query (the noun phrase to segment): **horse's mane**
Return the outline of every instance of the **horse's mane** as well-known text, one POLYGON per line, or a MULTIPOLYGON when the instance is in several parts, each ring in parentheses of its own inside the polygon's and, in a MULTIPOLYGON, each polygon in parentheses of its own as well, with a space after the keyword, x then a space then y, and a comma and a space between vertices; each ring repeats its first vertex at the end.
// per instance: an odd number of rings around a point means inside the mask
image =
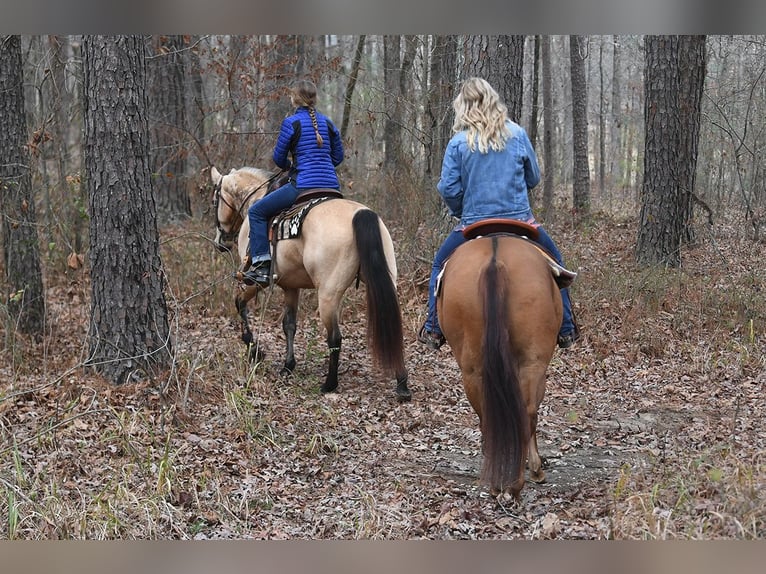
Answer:
POLYGON ((245 166, 231 171, 228 175, 233 176, 239 185, 234 186, 239 200, 245 197, 251 192, 257 189, 265 183, 270 178, 275 174, 271 171, 261 168, 245 166))

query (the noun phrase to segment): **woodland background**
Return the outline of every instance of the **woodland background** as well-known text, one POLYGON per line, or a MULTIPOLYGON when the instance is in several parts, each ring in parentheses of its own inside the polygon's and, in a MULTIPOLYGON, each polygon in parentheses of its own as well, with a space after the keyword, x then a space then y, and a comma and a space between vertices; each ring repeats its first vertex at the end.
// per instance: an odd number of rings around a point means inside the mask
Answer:
POLYGON ((9 271, 15 228, 8 188, 3 188, 4 303, 0 304, 0 513, 6 538, 761 538, 765 532, 763 393, 766 380, 763 254, 766 37, 760 36, 703 36, 706 61, 688 231, 667 260, 646 264, 639 247, 647 194, 647 82, 653 38, 641 36, 159 36, 130 38, 146 81, 134 90, 145 99, 150 181, 134 214, 140 223, 155 221, 172 352, 162 369, 137 375, 133 366, 117 386, 93 362, 93 255, 99 248, 89 235, 94 197, 88 188, 86 101, 90 89, 106 100, 132 87, 98 88, 104 75, 84 73, 83 37, 25 36, 20 37, 29 189, 39 253, 42 309, 31 330, 20 321, 27 303, 9 271), (423 318, 430 258, 451 225, 435 191, 455 90, 467 70, 494 81, 538 149, 545 180, 531 194, 535 210, 579 276, 572 293, 584 340, 554 359, 540 422, 541 448, 548 461, 548 484, 527 487, 521 507, 506 507, 491 498, 476 481, 480 464, 479 432, 448 347, 438 353, 422 349, 413 338, 423 318), (277 376, 282 343, 278 300, 265 300, 257 315, 269 359, 258 366, 246 362, 232 305, 234 258, 214 252, 208 167, 268 166, 279 120, 290 110, 285 89, 296 76, 314 77, 320 89, 319 108, 341 126, 347 157, 339 171, 345 194, 374 208, 391 228, 397 249, 413 403, 399 406, 364 350, 364 304, 360 293, 348 292, 339 394, 318 395, 326 349, 317 325, 313 292, 303 294, 298 338, 299 368, 289 380, 277 376))

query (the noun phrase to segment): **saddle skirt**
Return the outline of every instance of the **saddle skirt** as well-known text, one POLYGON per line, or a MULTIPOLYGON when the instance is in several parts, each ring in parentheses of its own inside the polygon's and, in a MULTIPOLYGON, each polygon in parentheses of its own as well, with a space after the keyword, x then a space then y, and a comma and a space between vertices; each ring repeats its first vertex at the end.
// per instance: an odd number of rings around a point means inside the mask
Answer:
MULTIPOLYGON (((557 286, 561 289, 569 287, 576 278, 577 273, 567 269, 559 264, 551 254, 535 241, 540 237, 536 226, 520 220, 498 219, 485 219, 469 225, 463 230, 464 237, 469 240, 492 235, 502 235, 515 236, 528 242, 542 254, 549 266, 557 286)), ((437 297, 440 292, 442 278, 449 260, 446 260, 438 276, 435 289, 437 297)))

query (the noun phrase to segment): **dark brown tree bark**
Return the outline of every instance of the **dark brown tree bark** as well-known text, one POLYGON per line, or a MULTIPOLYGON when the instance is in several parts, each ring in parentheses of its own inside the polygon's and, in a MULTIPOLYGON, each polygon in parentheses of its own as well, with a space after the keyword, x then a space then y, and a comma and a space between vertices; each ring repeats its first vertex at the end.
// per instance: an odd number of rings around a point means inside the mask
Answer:
POLYGON ((346 137, 350 119, 352 99, 358 77, 366 39, 366 35, 360 35, 358 39, 354 57, 344 96, 344 104, 342 121, 341 126, 341 135, 346 137))
POLYGON ((151 37, 151 56, 148 61, 148 75, 150 79, 149 118, 151 141, 151 163, 154 185, 158 224, 162 225, 191 216, 191 204, 188 192, 188 175, 186 171, 186 158, 193 143, 188 131, 185 92, 186 84, 185 42, 183 36, 173 35, 160 35, 151 37))
POLYGON ((528 132, 529 138, 532 146, 536 148, 538 135, 539 101, 539 87, 540 65, 540 51, 541 35, 534 35, 533 75, 532 78, 531 110, 529 127, 528 132))
POLYGON ((85 100, 85 167, 90 215, 91 319, 89 329, 90 355, 88 363, 109 380, 118 384, 138 378, 155 375, 170 364, 172 353, 166 303, 163 295, 164 275, 159 253, 159 240, 149 160, 149 138, 147 118, 145 42, 141 36, 85 36, 83 42, 83 61, 85 100))
POLYGON ((587 38, 582 36, 570 35, 570 59, 572 107, 573 149, 573 207, 578 220, 588 215, 590 210, 590 173, 588 155, 587 87, 584 61, 588 54, 587 38))
POLYGON ((679 101, 680 123, 678 159, 679 165, 679 197, 681 201, 682 242, 692 242, 694 238, 692 223, 694 202, 701 115, 701 104, 705 80, 707 56, 706 51, 706 35, 681 35, 679 41, 679 101))
POLYGON ((553 200, 554 165, 553 154, 553 109, 551 55, 551 39, 550 35, 543 35, 541 49, 542 69, 543 113, 543 200, 542 217, 543 221, 550 222, 554 219, 553 200))
POLYGON ((523 101, 523 79, 524 35, 495 35, 489 36, 475 35, 467 37, 465 48, 465 62, 462 75, 463 79, 474 76, 482 77, 490 83, 498 92, 502 100, 508 108, 510 119, 520 123, 523 101))
POLYGON ((611 212, 615 186, 622 187, 622 140, 623 112, 621 104, 621 77, 622 73, 620 65, 620 39, 615 34, 612 38, 612 79, 611 102, 610 139, 611 149, 608 182, 608 204, 611 212))
POLYGON ((598 189, 599 197, 603 199, 606 189, 605 177, 606 175, 606 118, 607 113, 606 109, 607 99, 605 91, 604 52, 605 36, 601 36, 599 42, 599 112, 598 117, 599 121, 598 132, 598 147, 599 151, 598 156, 598 189))
POLYGON ((402 63, 401 50, 401 43, 402 37, 398 35, 385 35, 383 40, 384 54, 384 107, 385 111, 384 140, 385 148, 384 163, 385 169, 398 168, 401 156, 402 128, 402 100, 400 90, 400 79, 402 63))
POLYGON ((679 49, 679 36, 652 36, 645 37, 645 103, 644 108, 645 128, 644 177, 641 192, 641 206, 636 256, 639 263, 651 265, 655 264, 676 267, 680 265, 680 249, 683 213, 679 187, 678 143, 680 135, 680 120, 678 103, 679 83, 678 65, 679 49))
POLYGON ((427 176, 439 175, 442 157, 452 132, 451 128, 454 118, 452 106, 456 91, 457 77, 457 61, 458 37, 454 35, 434 35, 431 61, 429 94, 425 113, 426 117, 425 123, 429 128, 430 138, 427 146, 425 172, 427 176))
POLYGON ((42 335, 45 317, 45 306, 36 218, 28 146, 28 133, 25 118, 21 43, 19 35, 0 36, 0 142, 0 226, 2 230, 3 258, 7 287, 3 291, 8 298, 0 303, 7 306, 9 317, 21 332, 42 335))

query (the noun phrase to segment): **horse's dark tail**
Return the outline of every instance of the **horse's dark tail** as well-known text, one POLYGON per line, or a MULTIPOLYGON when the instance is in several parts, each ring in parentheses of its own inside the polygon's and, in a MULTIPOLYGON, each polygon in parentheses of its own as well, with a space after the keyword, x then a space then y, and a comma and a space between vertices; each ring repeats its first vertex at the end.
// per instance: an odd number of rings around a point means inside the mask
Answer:
POLYGON ((497 239, 493 237, 493 256, 480 277, 480 291, 484 298, 484 316, 485 326, 483 348, 482 383, 483 387, 482 430, 484 458, 482 477, 489 485, 503 490, 509 488, 514 491, 522 486, 515 483, 523 474, 529 437, 528 417, 519 382, 517 360, 511 349, 508 328, 508 271, 497 259, 497 239))
POLYGON ((401 313, 396 288, 385 257, 378 214, 368 209, 361 209, 355 213, 352 222, 360 264, 360 274, 366 285, 367 311, 368 320, 367 337, 374 359, 382 368, 392 370, 398 376, 405 371, 403 347, 403 331, 401 313))

